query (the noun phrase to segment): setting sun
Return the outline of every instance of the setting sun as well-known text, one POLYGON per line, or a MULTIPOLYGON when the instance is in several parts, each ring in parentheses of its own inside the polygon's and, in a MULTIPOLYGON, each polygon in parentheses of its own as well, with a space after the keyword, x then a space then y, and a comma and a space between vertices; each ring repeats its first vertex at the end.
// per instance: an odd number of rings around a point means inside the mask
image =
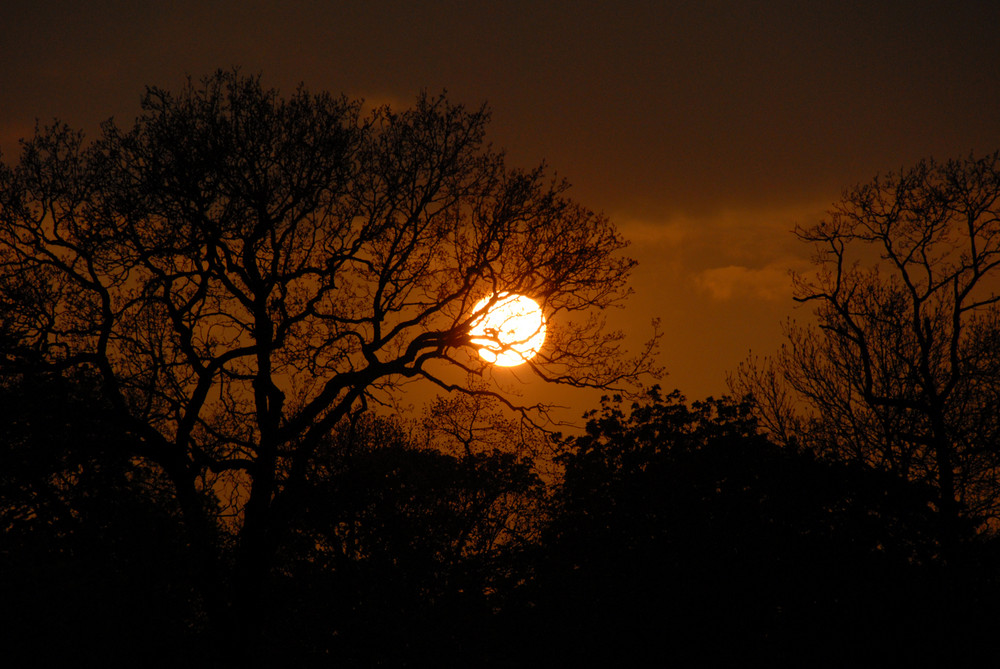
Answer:
MULTIPOLYGON (((479 354, 487 362, 501 366, 514 366, 522 364, 536 355, 544 342, 546 330, 545 321, 541 308, 533 299, 522 295, 501 294, 494 305, 483 315, 473 323, 469 333, 473 336, 472 343, 479 347, 479 354)), ((491 298, 485 298, 476 304, 473 311, 478 312, 487 307, 491 298)))

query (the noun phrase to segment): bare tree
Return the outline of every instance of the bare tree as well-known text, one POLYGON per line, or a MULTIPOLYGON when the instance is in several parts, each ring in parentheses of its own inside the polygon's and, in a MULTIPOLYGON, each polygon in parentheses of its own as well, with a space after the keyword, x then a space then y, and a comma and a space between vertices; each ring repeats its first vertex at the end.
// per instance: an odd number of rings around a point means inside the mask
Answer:
POLYGON ((795 231, 800 239, 815 246, 816 275, 796 277, 797 301, 815 304, 816 326, 788 326, 786 344, 774 359, 744 363, 734 379, 734 389, 754 393, 767 427, 787 440, 790 435, 839 457, 852 459, 933 485, 937 492, 943 554, 953 551, 963 517, 977 524, 997 518, 1000 510, 1000 338, 1000 153, 939 164, 928 160, 847 191, 825 221, 795 231))
MULTIPOLYGON (((94 143, 63 124, 40 128, 24 145, 19 165, 0 172, 0 293, 3 327, 16 333, 17 351, 29 350, 56 369, 88 368, 96 372, 122 426, 135 437, 137 455, 160 465, 171 479, 202 563, 207 600, 221 618, 239 610, 269 566, 318 444, 342 418, 373 403, 389 403, 401 384, 419 378, 458 392, 473 390, 462 379, 489 376, 468 335, 478 299, 510 292, 529 295, 542 303, 550 329, 543 351, 526 365, 544 380, 578 386, 613 387, 630 382, 649 369, 649 356, 625 359, 617 332, 607 332, 599 312, 622 301, 633 261, 618 254, 626 244, 608 219, 566 198, 567 184, 547 176, 545 169, 512 170, 484 140, 489 114, 423 95, 409 111, 381 108, 362 118, 359 103, 300 90, 286 100, 255 78, 221 72, 176 93, 149 88, 134 126, 123 131, 109 120, 94 143), (235 498, 233 598, 218 590, 219 550, 213 538, 216 519, 205 513, 197 493, 222 475, 241 492, 235 498)), ((523 407, 494 387, 489 393, 526 414, 545 407, 523 407)))

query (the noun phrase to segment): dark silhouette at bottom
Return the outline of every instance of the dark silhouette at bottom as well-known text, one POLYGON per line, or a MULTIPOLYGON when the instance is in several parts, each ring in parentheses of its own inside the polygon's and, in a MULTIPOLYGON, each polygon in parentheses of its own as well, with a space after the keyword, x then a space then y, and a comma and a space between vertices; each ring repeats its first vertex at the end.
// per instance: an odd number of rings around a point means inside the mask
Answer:
POLYGON ((108 666, 602 666, 733 665, 756 660, 784 666, 841 666, 963 663, 990 651, 998 615, 997 546, 992 536, 966 532, 962 561, 946 569, 939 563, 930 491, 861 467, 832 464, 771 443, 758 434, 747 407, 724 400, 686 404, 678 394, 656 394, 629 410, 611 400, 592 415, 587 435, 564 441, 564 481, 545 487, 529 462, 503 453, 457 457, 415 446, 391 420, 369 418, 331 437, 280 550, 279 565, 257 588, 255 636, 223 639, 209 625, 176 504, 149 468, 115 455, 128 432, 104 420, 98 394, 87 378, 29 377, 3 389, 1 486, 4 533, 0 569, 3 646, 11 667, 99 658, 108 666), (502 535, 499 527, 517 524, 526 533, 502 535))

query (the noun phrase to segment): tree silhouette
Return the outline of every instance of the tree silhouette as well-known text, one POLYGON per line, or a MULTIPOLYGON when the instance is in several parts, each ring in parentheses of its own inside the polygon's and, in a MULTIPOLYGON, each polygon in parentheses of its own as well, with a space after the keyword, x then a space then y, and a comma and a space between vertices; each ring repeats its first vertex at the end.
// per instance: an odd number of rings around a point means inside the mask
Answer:
POLYGON ((455 457, 415 443, 397 422, 366 415, 334 432, 320 450, 322 465, 310 476, 304 495, 303 513, 297 516, 281 573, 288 575, 275 583, 278 605, 270 607, 282 650, 274 660, 287 659, 290 645, 332 649, 347 664, 367 665, 478 664, 488 643, 493 611, 502 607, 512 584, 529 576, 520 553, 536 539, 534 528, 542 520, 538 510, 544 490, 529 461, 504 452, 455 457), (315 629, 302 643, 288 643, 302 625, 315 629), (288 615, 303 609, 308 615, 288 615))
POLYGON ((751 405, 726 399, 687 403, 677 391, 665 396, 655 391, 629 408, 612 399, 591 415, 586 434, 567 441, 565 481, 555 492, 554 518, 543 534, 536 579, 525 594, 523 623, 540 666, 558 662, 658 666, 667 662, 730 665, 765 661, 782 667, 806 664, 863 665, 884 662, 942 662, 989 649, 976 634, 998 618, 995 605, 978 601, 976 592, 996 592, 994 578, 970 579, 960 597, 968 606, 944 620, 937 609, 947 596, 935 576, 933 556, 936 525, 928 504, 933 491, 859 464, 833 463, 774 444, 758 431, 751 405), (968 631, 968 644, 950 645, 968 631))
POLYGON ((91 374, 56 375, 37 368, 22 366, 18 374, 7 368, 0 377, 0 637, 7 662, 15 664, 48 664, 74 661, 82 654, 100 655, 112 664, 132 662, 151 647, 162 646, 161 662, 184 661, 194 640, 189 631, 199 618, 191 602, 191 567, 169 484, 155 468, 129 457, 128 435, 117 428, 91 374))
POLYGON ((1000 153, 939 164, 929 160, 848 190, 824 222, 796 230, 800 239, 816 246, 817 273, 797 278, 797 301, 816 304, 817 326, 790 326, 784 349, 772 360, 746 362, 734 381, 738 391, 754 393, 762 416, 774 434, 809 444, 819 451, 879 468, 908 480, 924 482, 935 487, 941 547, 946 560, 954 557, 962 522, 980 523, 996 520, 1000 507, 1000 421, 996 409, 1000 394, 1000 314, 997 289, 1000 272, 1000 153), (794 416, 804 406, 808 415, 794 416))
POLYGON ((491 378, 467 336, 478 299, 510 292, 529 294, 543 305, 549 324, 546 346, 527 367, 543 380, 580 386, 612 386, 628 382, 648 369, 648 358, 624 359, 618 334, 607 331, 597 312, 622 300, 632 261, 616 254, 626 245, 607 219, 566 198, 566 183, 548 178, 544 169, 512 170, 483 140, 489 116, 425 95, 403 113, 381 108, 362 118, 359 103, 299 90, 287 99, 236 72, 220 72, 177 93, 151 88, 143 98, 142 113, 129 130, 108 122, 92 144, 62 123, 40 129, 24 143, 19 165, 0 170, 0 291, 3 330, 12 334, 3 359, 13 361, 29 353, 55 373, 82 369, 93 375, 131 454, 159 467, 170 482, 196 554, 205 606, 223 635, 250 644, 258 626, 256 592, 282 544, 325 437, 342 419, 371 405, 392 403, 394 391, 409 380, 424 379, 446 390, 490 394, 530 415, 495 386, 472 388, 465 377, 491 378), (206 510, 201 494, 208 489, 225 502, 222 514, 206 510))

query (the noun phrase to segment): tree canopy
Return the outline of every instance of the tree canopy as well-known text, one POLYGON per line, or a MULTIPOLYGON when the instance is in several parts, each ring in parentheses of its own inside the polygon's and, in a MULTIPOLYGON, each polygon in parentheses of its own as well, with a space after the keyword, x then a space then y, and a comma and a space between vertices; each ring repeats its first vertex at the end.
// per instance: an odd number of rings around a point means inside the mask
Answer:
POLYGON ((1000 224, 1000 156, 920 165, 849 190, 828 219, 797 234, 817 247, 819 272, 799 279, 797 299, 817 306, 818 327, 790 328, 787 348, 763 365, 745 364, 734 383, 748 398, 687 402, 679 392, 614 395, 588 414, 586 433, 545 441, 558 455, 544 472, 537 457, 544 406, 525 406, 503 389, 477 349, 496 333, 474 328, 488 306, 515 292, 536 299, 546 316, 547 341, 524 368, 544 381, 613 390, 633 387, 650 370, 651 347, 628 359, 600 314, 625 299, 632 261, 621 255, 625 243, 607 218, 575 202, 545 168, 513 170, 485 140, 489 113, 423 94, 403 112, 299 89, 287 98, 236 72, 220 72, 175 93, 152 87, 128 129, 109 121, 92 142, 62 123, 37 128, 14 166, 0 165, 0 634, 13 662, 62 664, 85 652, 118 661, 198 665, 477 666, 775 662, 792 664, 959 663, 988 651, 999 614, 996 535, 982 529, 997 511, 1000 224), (430 404, 419 422, 385 414, 403 385, 419 379, 451 393, 430 404))
POLYGON ((0 167, 0 328, 5 335, 4 364, 11 371, 27 360, 55 372, 83 370, 92 375, 132 454, 160 467, 171 482, 195 545, 200 546, 203 586, 218 619, 251 608, 219 591, 218 517, 206 512, 201 491, 221 491, 235 532, 233 593, 244 592, 269 567, 315 463, 317 450, 337 423, 369 406, 390 404, 401 383, 422 378, 444 390, 493 396, 530 417, 533 407, 520 406, 494 384, 470 339, 469 326, 505 293, 526 294, 540 303, 549 325, 545 346, 526 366, 542 380, 578 386, 609 387, 630 383, 650 369, 648 354, 626 360, 618 334, 607 330, 600 311, 623 301, 633 261, 619 254, 626 244, 609 220, 567 197, 567 184, 548 175, 546 168, 512 169, 485 140, 490 113, 424 94, 406 111, 382 107, 363 115, 361 102, 300 89, 287 98, 236 72, 219 72, 176 93, 150 87, 142 99, 142 112, 128 129, 107 121, 94 142, 62 122, 40 128, 24 142, 18 164, 0 167))

